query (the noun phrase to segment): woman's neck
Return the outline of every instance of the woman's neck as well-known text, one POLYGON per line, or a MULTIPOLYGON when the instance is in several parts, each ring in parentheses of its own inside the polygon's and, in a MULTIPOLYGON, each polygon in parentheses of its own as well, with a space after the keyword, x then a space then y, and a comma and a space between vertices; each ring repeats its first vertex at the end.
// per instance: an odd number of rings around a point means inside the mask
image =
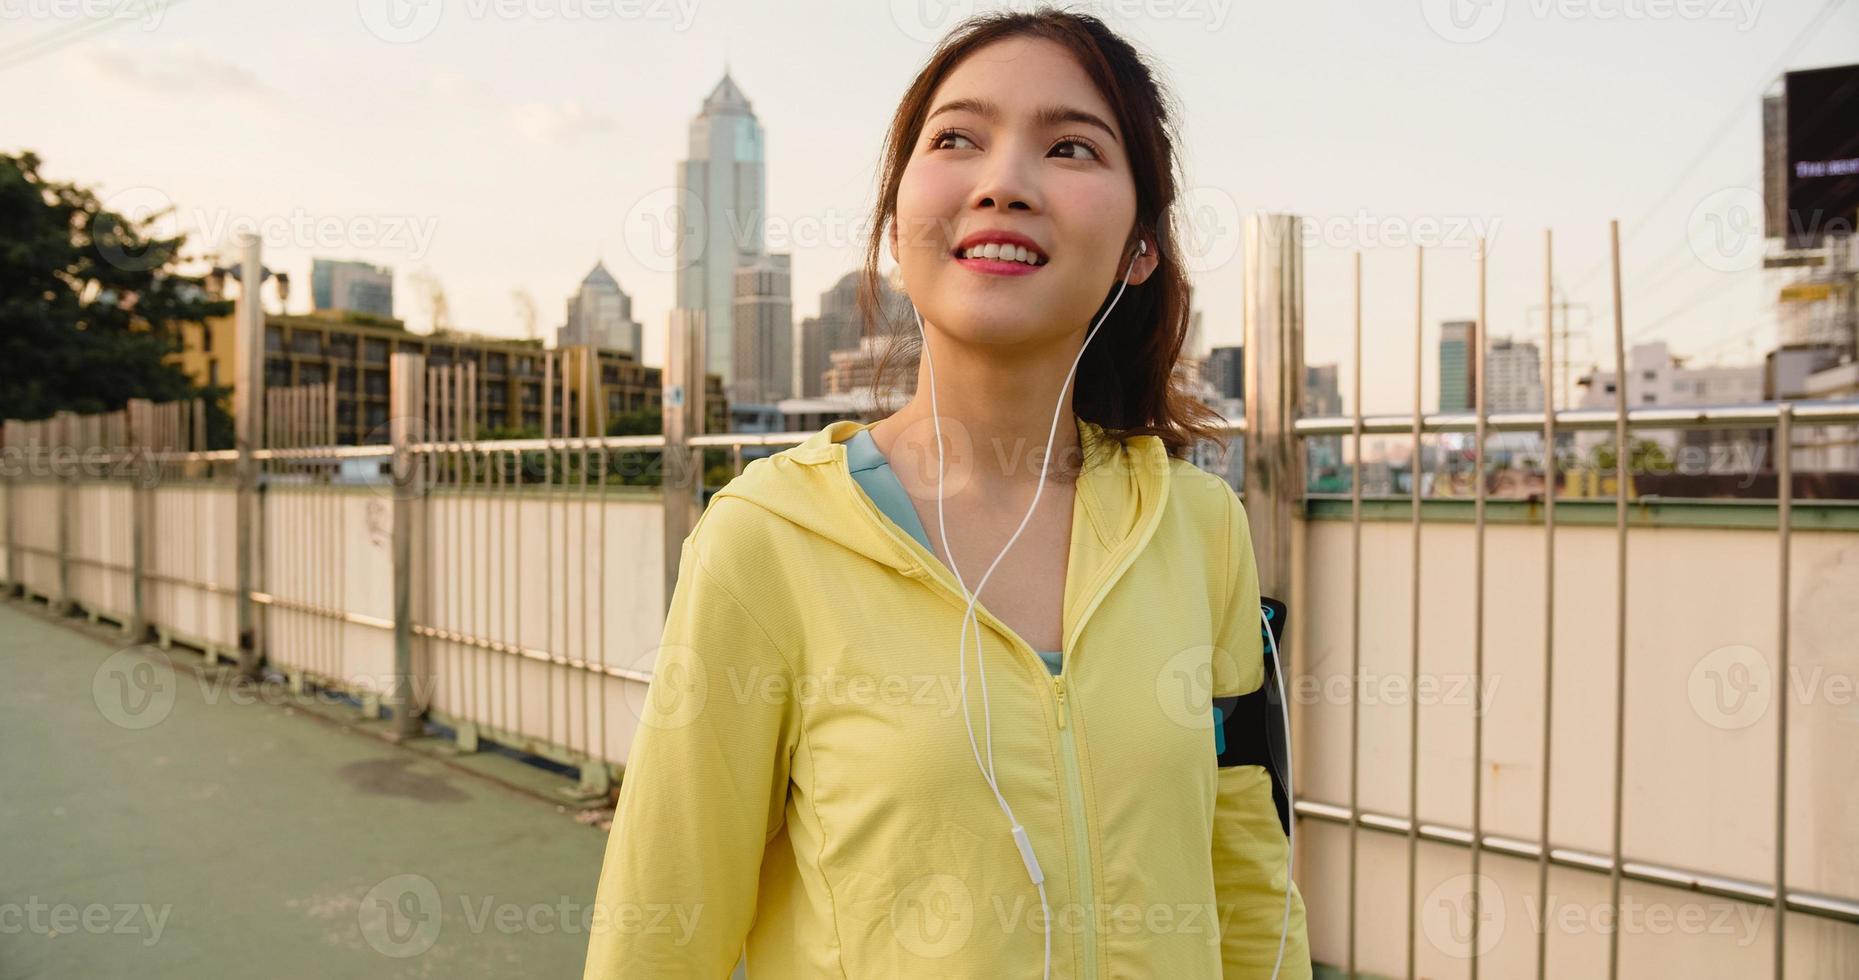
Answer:
MULTIPOLYGON (((1038 484, 1049 436, 1052 456, 1045 473, 1048 487, 1074 482, 1081 468, 1081 448, 1068 384, 1061 405, 1061 390, 1077 354, 1076 337, 1068 347, 1023 357, 1004 357, 998 348, 970 348, 943 342, 933 351, 936 365, 935 412, 939 416, 950 475, 949 493, 1029 495, 1038 484)), ((934 488, 937 475, 936 427, 933 419, 929 362, 920 358, 917 391, 905 406, 870 428, 873 440, 901 478, 915 477, 923 486, 934 488)))

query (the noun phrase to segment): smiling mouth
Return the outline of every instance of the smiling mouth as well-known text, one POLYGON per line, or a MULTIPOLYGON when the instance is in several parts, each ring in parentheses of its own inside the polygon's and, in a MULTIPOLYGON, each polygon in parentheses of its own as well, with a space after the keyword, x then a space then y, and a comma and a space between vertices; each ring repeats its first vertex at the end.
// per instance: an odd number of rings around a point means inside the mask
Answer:
POLYGON ((959 265, 981 274, 1008 276, 1018 276, 1029 275, 1045 267, 1051 261, 1046 256, 1011 246, 993 245, 953 250, 950 257, 959 265))

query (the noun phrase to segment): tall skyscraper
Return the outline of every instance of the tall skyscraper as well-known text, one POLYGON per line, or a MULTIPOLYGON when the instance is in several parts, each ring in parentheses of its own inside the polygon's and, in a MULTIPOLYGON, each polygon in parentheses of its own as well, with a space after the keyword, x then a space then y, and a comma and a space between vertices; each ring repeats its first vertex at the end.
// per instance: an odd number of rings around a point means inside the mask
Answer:
POLYGON ((731 358, 734 381, 725 382, 725 393, 731 405, 770 404, 793 395, 793 330, 790 265, 789 254, 774 254, 756 257, 735 268, 732 328, 735 347, 731 358))
POLYGON ((1460 412, 1474 410, 1477 321, 1446 321, 1441 324, 1441 332, 1438 344, 1438 411, 1443 412, 1460 412))
POLYGON ((371 265, 363 262, 313 259, 311 277, 313 309, 317 311, 357 312, 385 318, 393 318, 393 275, 389 267, 371 265))
POLYGON ((733 362, 737 348, 733 327, 736 267, 763 254, 765 183, 763 132, 748 100, 726 72, 689 126, 688 158, 679 164, 677 179, 679 201, 685 215, 677 230, 678 275, 675 302, 680 309, 701 310, 705 315, 706 372, 720 374, 727 388, 736 380, 733 362))
POLYGON ((1487 377, 1486 406, 1489 413, 1518 412, 1541 412, 1544 404, 1540 350, 1535 343, 1504 338, 1492 338, 1486 357, 1487 377))
POLYGON ((585 277, 576 293, 567 300, 565 325, 557 330, 557 347, 588 346, 629 353, 636 360, 642 360, 642 325, 633 319, 630 296, 623 291, 603 263, 598 263, 585 277))

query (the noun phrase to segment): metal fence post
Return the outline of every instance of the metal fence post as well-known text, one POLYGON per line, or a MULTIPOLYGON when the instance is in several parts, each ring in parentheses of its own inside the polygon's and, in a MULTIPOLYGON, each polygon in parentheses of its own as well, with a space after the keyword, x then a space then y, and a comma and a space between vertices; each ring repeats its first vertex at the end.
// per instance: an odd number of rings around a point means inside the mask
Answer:
MULTIPOLYGON (((4 564, 0 566, 0 595, 10 597, 15 593, 18 583, 12 529, 14 512, 16 505, 14 490, 15 477, 9 472, 0 472, 0 494, 4 494, 4 504, 0 506, 0 548, 4 548, 5 554, 4 564)), ((21 464, 8 462, 9 468, 21 464)), ((10 453, 12 447, 6 447, 10 453)))
POLYGON ((389 706, 394 718, 394 736, 401 738, 415 738, 423 727, 416 713, 418 705, 414 683, 413 630, 414 525, 425 494, 424 456, 413 451, 412 444, 431 440, 423 425, 425 357, 420 353, 398 352, 392 355, 390 366, 390 439, 393 452, 391 467, 394 494, 392 543, 395 667, 389 706))
POLYGON ((126 407, 129 435, 124 450, 134 454, 136 463, 131 491, 131 613, 124 630, 132 642, 140 642, 147 634, 146 596, 147 544, 150 527, 152 489, 150 478, 156 465, 151 457, 154 441, 151 437, 153 418, 152 402, 147 399, 129 399, 126 407))
POLYGON ((703 503, 703 449, 689 446, 688 437, 703 433, 706 416, 706 387, 705 316, 701 310, 678 309, 671 312, 667 364, 663 376, 662 416, 665 444, 661 464, 664 533, 663 538, 664 603, 668 612, 678 575, 682 545, 701 514, 703 503))
POLYGON ((1244 495, 1262 593, 1289 600, 1292 585, 1291 532, 1294 510, 1305 494, 1303 466, 1294 429, 1303 387, 1303 268, 1300 218, 1286 214, 1254 214, 1247 217, 1245 237, 1244 384, 1246 431, 1244 438, 1244 495))
POLYGON ((51 605, 56 614, 69 614, 74 607, 70 573, 71 533, 75 503, 76 466, 78 427, 76 414, 68 410, 55 413, 49 460, 55 484, 58 488, 57 571, 58 593, 51 605))
POLYGON ((261 296, 263 277, 259 238, 249 233, 239 236, 239 280, 241 284, 235 310, 235 375, 234 398, 235 443, 237 453, 236 556, 236 601, 239 645, 238 668, 241 674, 255 679, 259 675, 261 643, 253 594, 256 583, 256 556, 261 528, 257 498, 257 461, 253 454, 261 445, 264 398, 265 325, 261 296))
POLYGON ((0 488, 5 494, 4 512, 0 514, 0 543, 5 549, 5 560, 0 572, 4 577, 4 589, 0 594, 9 597, 19 593, 20 583, 13 525, 17 505, 16 482, 30 471, 30 450, 22 437, 15 435, 22 430, 10 419, 0 426, 0 449, 4 450, 5 469, 0 471, 0 488))

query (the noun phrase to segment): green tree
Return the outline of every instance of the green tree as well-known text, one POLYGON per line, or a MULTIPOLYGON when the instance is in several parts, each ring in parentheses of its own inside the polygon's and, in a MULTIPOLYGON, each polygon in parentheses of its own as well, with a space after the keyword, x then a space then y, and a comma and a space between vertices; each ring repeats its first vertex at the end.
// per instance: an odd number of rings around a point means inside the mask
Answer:
POLYGON ((120 409, 130 397, 169 401, 200 397, 207 399, 210 445, 230 445, 231 425, 224 403, 228 389, 197 387, 169 357, 180 349, 180 325, 230 313, 230 302, 208 300, 200 278, 177 274, 186 236, 159 237, 152 227, 166 212, 132 220, 107 208, 89 188, 47 180, 34 153, 0 154, 0 418, 42 419, 62 410, 91 413, 120 409))
MULTIPOLYGON (((1670 458, 1660 444, 1650 439, 1630 439, 1629 474, 1638 474, 1670 472, 1673 464, 1670 458)), ((1593 452, 1595 468, 1604 472, 1613 470, 1617 462, 1614 442, 1610 440, 1596 446, 1593 452)))
MULTIPOLYGON (((626 485, 659 486, 662 482, 662 453, 654 450, 616 452, 609 482, 617 481, 626 485)), ((656 435, 664 432, 661 408, 646 407, 609 418, 606 435, 656 435)), ((713 448, 704 450, 705 486, 717 487, 726 483, 735 476, 730 467, 728 449, 713 448)))

